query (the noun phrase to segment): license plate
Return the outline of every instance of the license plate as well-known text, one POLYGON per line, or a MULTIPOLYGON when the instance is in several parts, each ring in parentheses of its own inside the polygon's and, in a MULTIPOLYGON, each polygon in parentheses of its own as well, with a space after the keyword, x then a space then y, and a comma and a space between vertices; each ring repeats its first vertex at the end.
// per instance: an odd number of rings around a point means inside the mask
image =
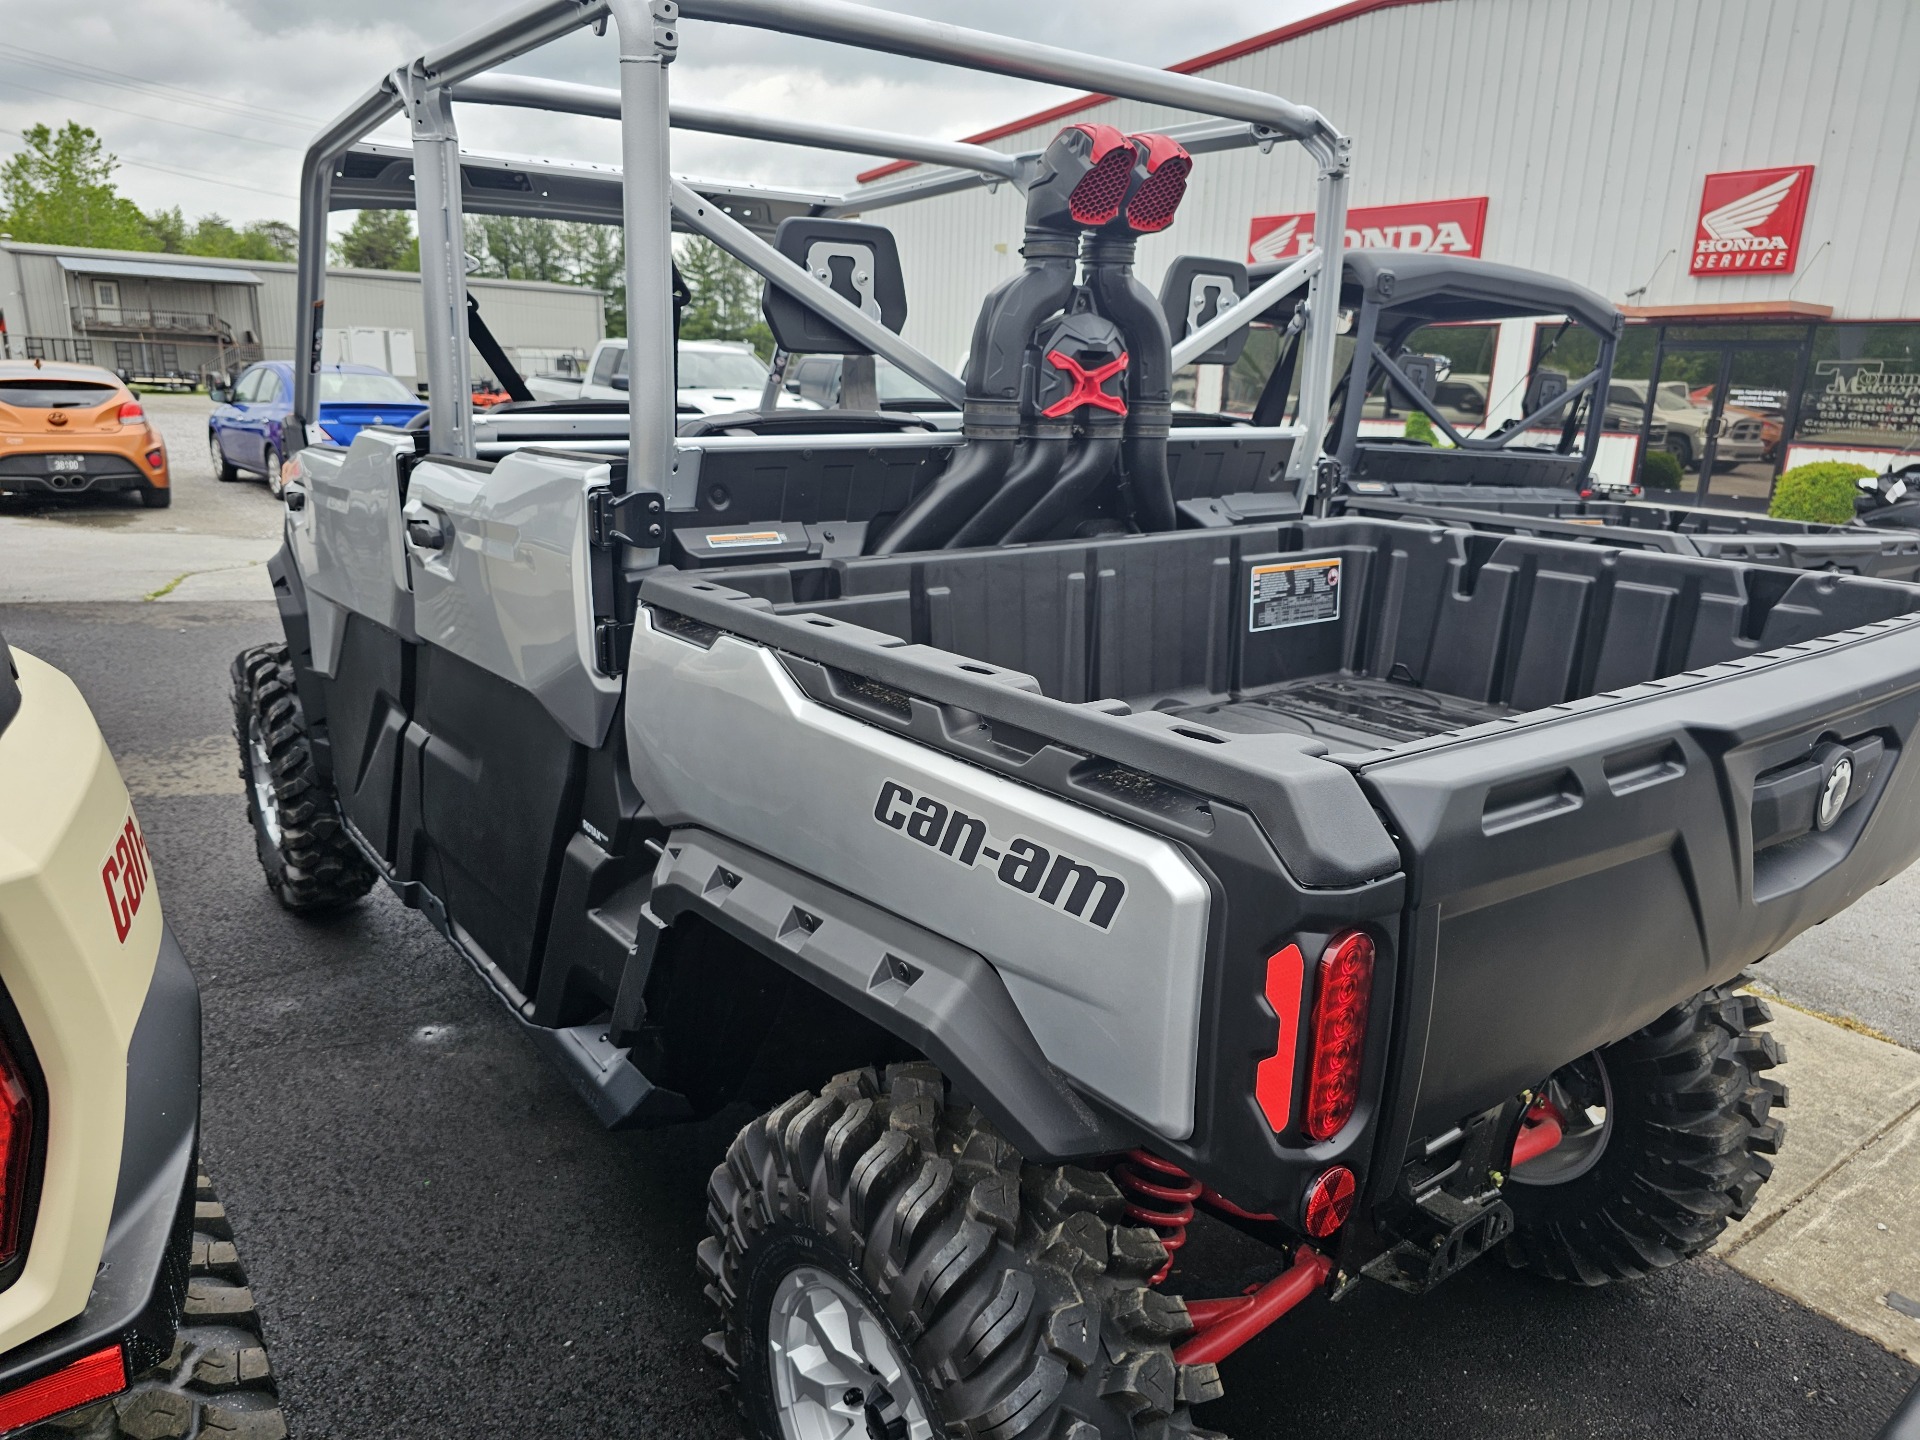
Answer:
POLYGON ((85 467, 85 457, 78 455, 49 455, 47 459, 48 468, 51 472, 58 473, 81 472, 85 467))

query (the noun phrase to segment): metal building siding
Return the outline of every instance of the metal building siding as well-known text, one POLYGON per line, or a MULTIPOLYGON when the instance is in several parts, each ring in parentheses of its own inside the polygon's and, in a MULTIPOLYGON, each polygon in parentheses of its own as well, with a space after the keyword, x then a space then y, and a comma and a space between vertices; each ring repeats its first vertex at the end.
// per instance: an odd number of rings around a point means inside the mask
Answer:
MULTIPOLYGON (((1838 318, 1920 318, 1920 182, 1909 161, 1920 141, 1920 94, 1907 80, 1920 71, 1920 5, 1904 0, 1439 0, 1367 13, 1210 67, 1203 74, 1312 105, 1354 139, 1354 206, 1489 195, 1485 257, 1564 275, 1619 301, 1652 306, 1791 299, 1830 305, 1838 318), (1794 274, 1691 277, 1687 272, 1705 173, 1806 163, 1817 166, 1794 274)), ((1013 268, 1020 224, 1018 203, 1006 188, 994 199, 977 192, 873 213, 899 235, 912 305, 908 333, 945 361, 961 348, 986 288, 1013 268)), ((1298 147, 1281 146, 1268 158, 1251 151, 1199 157, 1192 195, 1172 231, 1141 243, 1141 273, 1151 286, 1174 253, 1244 256, 1251 216, 1312 209, 1313 173, 1298 147)), ((1038 147, 1061 125, 1091 119, 1135 131, 1191 118, 1138 102, 1112 101, 991 142, 1008 151, 1038 147)))

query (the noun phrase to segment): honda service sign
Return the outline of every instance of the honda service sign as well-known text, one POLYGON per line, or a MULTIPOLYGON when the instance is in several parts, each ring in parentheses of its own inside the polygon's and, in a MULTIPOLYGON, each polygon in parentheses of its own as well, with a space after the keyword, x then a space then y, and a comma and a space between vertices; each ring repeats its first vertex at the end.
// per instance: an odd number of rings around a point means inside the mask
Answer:
MULTIPOLYGON (((1349 211, 1345 242, 1348 248, 1360 247, 1428 251, 1476 257, 1480 256, 1488 199, 1484 196, 1408 204, 1354 208, 1349 211)), ((1314 215, 1309 212, 1257 217, 1251 221, 1249 256, 1254 263, 1298 258, 1313 247, 1314 215)))
POLYGON ((1761 272, 1784 273, 1793 271, 1814 167, 1809 165, 1708 174, 1705 178, 1690 269, 1694 276, 1761 272))

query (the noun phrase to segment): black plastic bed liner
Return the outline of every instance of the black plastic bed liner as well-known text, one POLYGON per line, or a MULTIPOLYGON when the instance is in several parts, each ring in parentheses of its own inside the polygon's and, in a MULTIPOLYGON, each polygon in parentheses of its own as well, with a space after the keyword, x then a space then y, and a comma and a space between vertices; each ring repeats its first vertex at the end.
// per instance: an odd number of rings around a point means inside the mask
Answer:
POLYGON ((1333 751, 1366 751, 1466 728, 1513 713, 1509 707, 1423 690, 1406 681, 1342 674, 1310 677, 1285 682, 1223 703, 1211 703, 1165 712, 1231 733, 1297 733, 1320 739, 1333 751))

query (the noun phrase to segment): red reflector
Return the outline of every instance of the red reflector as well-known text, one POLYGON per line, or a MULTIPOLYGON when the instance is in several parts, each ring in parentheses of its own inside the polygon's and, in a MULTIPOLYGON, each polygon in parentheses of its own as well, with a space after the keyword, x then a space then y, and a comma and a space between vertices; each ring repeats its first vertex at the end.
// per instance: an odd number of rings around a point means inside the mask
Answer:
POLYGON ((1313 1140, 1331 1140, 1350 1121, 1358 1102, 1375 955, 1374 941, 1362 930, 1343 932, 1330 941, 1320 961, 1317 993, 1313 1013, 1306 1127, 1313 1140))
POLYGON ((1273 1055, 1257 1063, 1255 1079, 1255 1099, 1274 1133, 1286 1130, 1291 1118, 1297 1042, 1302 1004, 1304 958, 1298 946, 1291 943, 1268 959, 1264 996, 1279 1021, 1278 1041, 1273 1055))
POLYGON ((0 1043, 0 1265, 12 1260, 18 1252, 27 1193, 35 1118, 31 1092, 19 1065, 4 1043, 0 1043))
POLYGON ((1315 1180, 1307 1193, 1304 1216, 1304 1228, 1310 1237, 1326 1239, 1346 1223, 1353 1210, 1357 1194, 1357 1183, 1351 1170, 1343 1166, 1333 1166, 1315 1180))
POLYGON ((128 1384, 121 1348, 113 1346, 95 1352, 0 1397, 0 1430, 10 1431, 124 1390, 128 1384))
POLYGON ((137 401, 130 400, 121 404, 118 411, 118 418, 121 423, 132 423, 145 421, 143 406, 137 401))
POLYGON ((145 458, 150 468, 157 470, 164 468, 165 462, 165 455, 164 450, 157 448, 148 452, 145 458))

